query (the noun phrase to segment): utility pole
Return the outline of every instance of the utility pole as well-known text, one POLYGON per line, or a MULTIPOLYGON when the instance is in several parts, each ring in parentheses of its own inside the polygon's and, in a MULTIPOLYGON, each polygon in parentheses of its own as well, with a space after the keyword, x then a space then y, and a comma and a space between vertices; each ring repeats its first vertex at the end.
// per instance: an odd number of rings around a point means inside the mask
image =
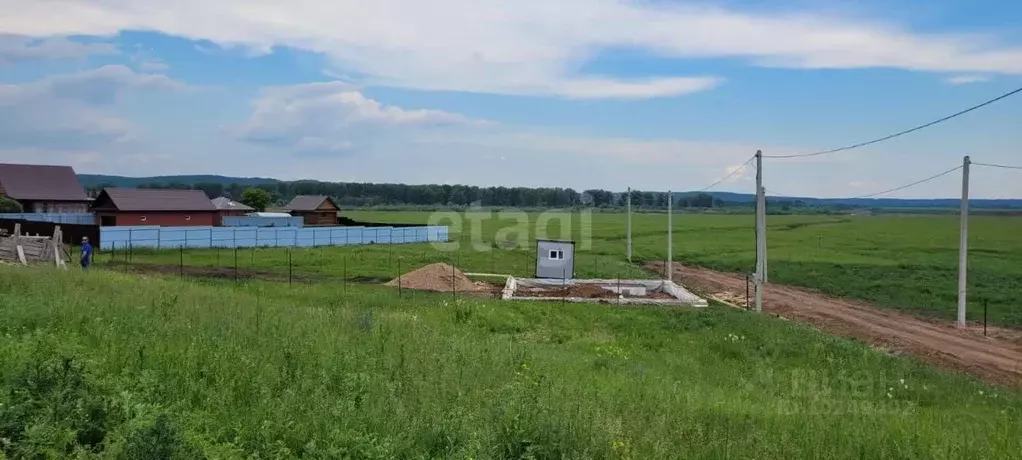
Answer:
POLYGON ((667 266, 668 280, 673 281, 673 226, 673 216, 672 212, 673 204, 673 192, 668 191, 668 199, 667 197, 668 210, 667 214, 668 220, 668 246, 667 253, 668 251, 667 266))
POLYGON ((762 254, 763 276, 764 285, 768 283, 768 254, 766 232, 766 208, 767 204, 766 199, 766 191, 765 187, 761 187, 760 194, 762 198, 762 207, 760 228, 762 237, 762 254))
POLYGON ((963 329, 966 325, 967 295, 967 263, 968 249, 969 185, 970 167, 971 161, 969 156, 965 156, 963 160, 962 181, 962 191, 960 207, 960 232, 959 267, 958 297, 957 326, 963 329))
POLYGON ((755 154, 757 171, 756 174, 756 212, 755 216, 756 226, 756 268, 755 272, 756 294, 756 312, 762 312, 762 295, 763 285, 766 280, 766 262, 765 251, 766 247, 765 238, 765 195, 763 185, 762 153, 759 149, 755 154))
POLYGON ((632 262, 632 243, 631 220, 631 188, 629 187, 627 191, 627 204, 626 231, 627 247, 626 252, 628 263, 632 262))

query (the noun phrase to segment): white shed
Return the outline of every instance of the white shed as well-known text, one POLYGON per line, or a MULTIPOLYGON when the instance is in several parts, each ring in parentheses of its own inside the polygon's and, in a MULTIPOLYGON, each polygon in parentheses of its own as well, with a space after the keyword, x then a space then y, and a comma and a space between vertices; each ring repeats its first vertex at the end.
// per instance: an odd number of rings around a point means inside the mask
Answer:
POLYGON ((575 243, 571 241, 549 240, 537 240, 536 261, 536 278, 571 279, 574 277, 574 269, 573 264, 575 243))

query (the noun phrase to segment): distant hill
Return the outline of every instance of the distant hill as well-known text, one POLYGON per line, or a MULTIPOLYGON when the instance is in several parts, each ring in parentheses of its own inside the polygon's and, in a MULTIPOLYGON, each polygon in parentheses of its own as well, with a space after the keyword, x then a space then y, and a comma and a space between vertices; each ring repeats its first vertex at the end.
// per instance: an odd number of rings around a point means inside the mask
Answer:
POLYGON ((211 183, 228 185, 236 183, 245 186, 280 183, 279 180, 268 178, 247 178, 212 175, 189 175, 142 177, 130 177, 106 175, 79 174, 78 178, 84 187, 97 187, 104 184, 122 188, 134 188, 144 184, 152 184, 156 183, 165 184, 179 183, 184 184, 211 183))

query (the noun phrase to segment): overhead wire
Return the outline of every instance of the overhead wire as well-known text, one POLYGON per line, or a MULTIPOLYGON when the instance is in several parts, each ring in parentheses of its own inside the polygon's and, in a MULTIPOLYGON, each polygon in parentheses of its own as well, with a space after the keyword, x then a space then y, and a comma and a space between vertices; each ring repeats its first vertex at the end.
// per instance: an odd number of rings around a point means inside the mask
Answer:
POLYGON ((751 163, 756 159, 756 155, 750 157, 747 161, 723 177, 716 181, 710 185, 698 191, 700 192, 704 192, 709 190, 713 188, 722 183, 728 179, 734 176, 743 170, 751 163))
POLYGON ((1009 169, 1013 169, 1022 170, 1022 166, 1015 166, 995 164, 983 163, 973 162, 970 164, 977 166, 991 167, 996 168, 1009 169))
POLYGON ((764 158, 783 159, 809 157, 830 154, 854 149, 879 143, 930 127, 968 113, 1012 96, 1017 94, 1022 93, 1022 87, 1001 95, 995 98, 945 117, 909 129, 872 140, 838 148, 802 154, 776 155, 763 155, 764 158))
POLYGON ((960 165, 951 169, 915 182, 905 185, 880 192, 864 195, 854 197, 850 199, 857 199, 870 198, 902 190, 934 180, 941 177, 963 168, 964 166, 960 165))
POLYGON ((766 198, 790 198, 794 199, 803 198, 792 195, 783 194, 769 189, 764 190, 767 192, 766 198))

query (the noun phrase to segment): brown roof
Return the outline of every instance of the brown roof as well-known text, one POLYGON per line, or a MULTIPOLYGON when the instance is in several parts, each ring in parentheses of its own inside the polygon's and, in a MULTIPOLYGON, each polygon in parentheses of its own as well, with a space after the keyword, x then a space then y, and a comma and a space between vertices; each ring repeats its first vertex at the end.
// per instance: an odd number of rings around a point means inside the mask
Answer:
POLYGON ((331 198, 324 196, 319 196, 304 195, 300 196, 297 196, 284 208, 289 211, 304 211, 309 212, 318 210, 323 203, 328 200, 336 207, 337 207, 331 198))
POLYGON ((219 197, 212 200, 212 203, 216 209, 221 210, 249 211, 253 211, 256 209, 243 204, 229 199, 225 197, 219 197))
POLYGON ((215 207, 202 190, 150 189, 129 189, 107 188, 95 199, 94 209, 110 209, 123 211, 216 211, 215 207))
POLYGON ((74 201, 87 202, 88 198, 72 167, 66 166, 11 164, 0 163, 0 185, 7 196, 19 200, 56 201, 74 201))

